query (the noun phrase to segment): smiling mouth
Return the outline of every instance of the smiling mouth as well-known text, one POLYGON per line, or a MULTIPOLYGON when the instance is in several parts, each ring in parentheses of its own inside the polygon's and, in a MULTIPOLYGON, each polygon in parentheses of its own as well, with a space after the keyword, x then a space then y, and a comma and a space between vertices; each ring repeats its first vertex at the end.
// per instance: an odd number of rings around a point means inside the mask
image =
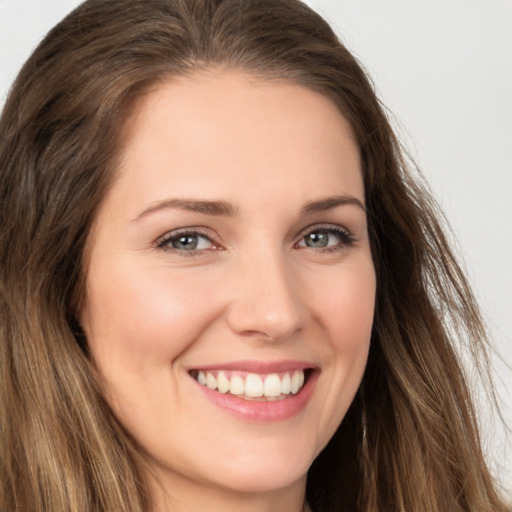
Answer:
POLYGON ((287 372, 263 374, 229 370, 191 370, 189 373, 200 385, 223 394, 229 394, 248 401, 254 401, 267 402, 284 400, 299 393, 307 381, 313 369, 298 369, 287 372))

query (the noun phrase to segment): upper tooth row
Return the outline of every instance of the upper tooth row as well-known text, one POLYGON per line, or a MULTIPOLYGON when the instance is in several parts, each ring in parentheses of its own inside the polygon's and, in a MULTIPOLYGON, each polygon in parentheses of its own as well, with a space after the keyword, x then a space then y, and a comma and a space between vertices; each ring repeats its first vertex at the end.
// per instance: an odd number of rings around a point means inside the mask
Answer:
POLYGON ((302 387, 304 383, 304 370, 296 370, 292 374, 286 373, 281 377, 277 374, 270 374, 263 376, 249 372, 244 378, 240 375, 234 374, 229 379, 222 370, 216 375, 211 372, 199 371, 197 377, 198 382, 202 385, 214 390, 216 389, 222 393, 229 393, 237 395, 244 395, 248 397, 278 397, 282 394, 296 394, 302 387))

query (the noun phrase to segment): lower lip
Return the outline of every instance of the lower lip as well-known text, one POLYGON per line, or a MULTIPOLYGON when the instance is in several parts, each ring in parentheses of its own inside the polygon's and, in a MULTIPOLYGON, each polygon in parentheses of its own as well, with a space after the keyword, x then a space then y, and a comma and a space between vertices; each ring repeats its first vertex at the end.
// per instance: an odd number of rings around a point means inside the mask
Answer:
POLYGON ((207 387, 202 385, 195 381, 205 395, 212 403, 238 418, 253 422, 276 422, 288 419, 300 413, 307 405, 312 395, 314 387, 318 378, 318 371, 312 371, 304 385, 298 393, 282 400, 274 401, 249 401, 227 393, 225 394, 212 390, 207 387))

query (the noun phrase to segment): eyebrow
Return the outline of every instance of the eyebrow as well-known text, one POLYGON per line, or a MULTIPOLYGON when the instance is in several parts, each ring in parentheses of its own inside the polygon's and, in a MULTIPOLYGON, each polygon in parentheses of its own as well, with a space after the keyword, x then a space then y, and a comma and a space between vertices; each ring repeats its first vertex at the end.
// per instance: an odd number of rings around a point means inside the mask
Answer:
MULTIPOLYGON (((218 201, 187 199, 179 199, 167 199, 158 202, 152 205, 143 211, 132 220, 137 221, 155 212, 166 209, 176 209, 209 215, 218 216, 235 217, 238 213, 238 209, 231 204, 225 201, 218 201)), ((341 195, 343 196, 333 196, 308 202, 301 210, 301 215, 330 210, 340 206, 351 205, 357 206, 365 212, 366 210, 362 202, 357 198, 353 196, 341 195)))
POLYGON ((225 201, 193 200, 195 199, 166 199, 150 206, 139 214, 132 220, 136 221, 148 215, 160 210, 169 209, 177 209, 209 215, 220 216, 226 216, 231 217, 237 215, 237 210, 229 203, 225 201))
POLYGON ((363 203, 357 197, 346 195, 342 195, 340 196, 333 196, 309 202, 301 209, 301 214, 305 214, 325 211, 333 209, 340 206, 351 205, 357 206, 365 212, 367 211, 363 203))

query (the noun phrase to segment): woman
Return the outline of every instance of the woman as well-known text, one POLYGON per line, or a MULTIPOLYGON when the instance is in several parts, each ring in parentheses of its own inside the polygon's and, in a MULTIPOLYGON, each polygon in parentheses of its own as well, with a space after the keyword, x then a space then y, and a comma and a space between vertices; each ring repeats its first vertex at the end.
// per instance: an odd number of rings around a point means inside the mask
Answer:
POLYGON ((485 338, 476 305, 444 237, 434 203, 408 173, 407 164, 364 72, 321 18, 296 0, 127 0, 88 0, 50 33, 23 68, 6 103, 1 122, 1 378, 1 509, 30 511, 139 510, 360 510, 489 511, 504 510, 484 461, 469 392, 456 348, 464 341, 485 376, 485 338))

